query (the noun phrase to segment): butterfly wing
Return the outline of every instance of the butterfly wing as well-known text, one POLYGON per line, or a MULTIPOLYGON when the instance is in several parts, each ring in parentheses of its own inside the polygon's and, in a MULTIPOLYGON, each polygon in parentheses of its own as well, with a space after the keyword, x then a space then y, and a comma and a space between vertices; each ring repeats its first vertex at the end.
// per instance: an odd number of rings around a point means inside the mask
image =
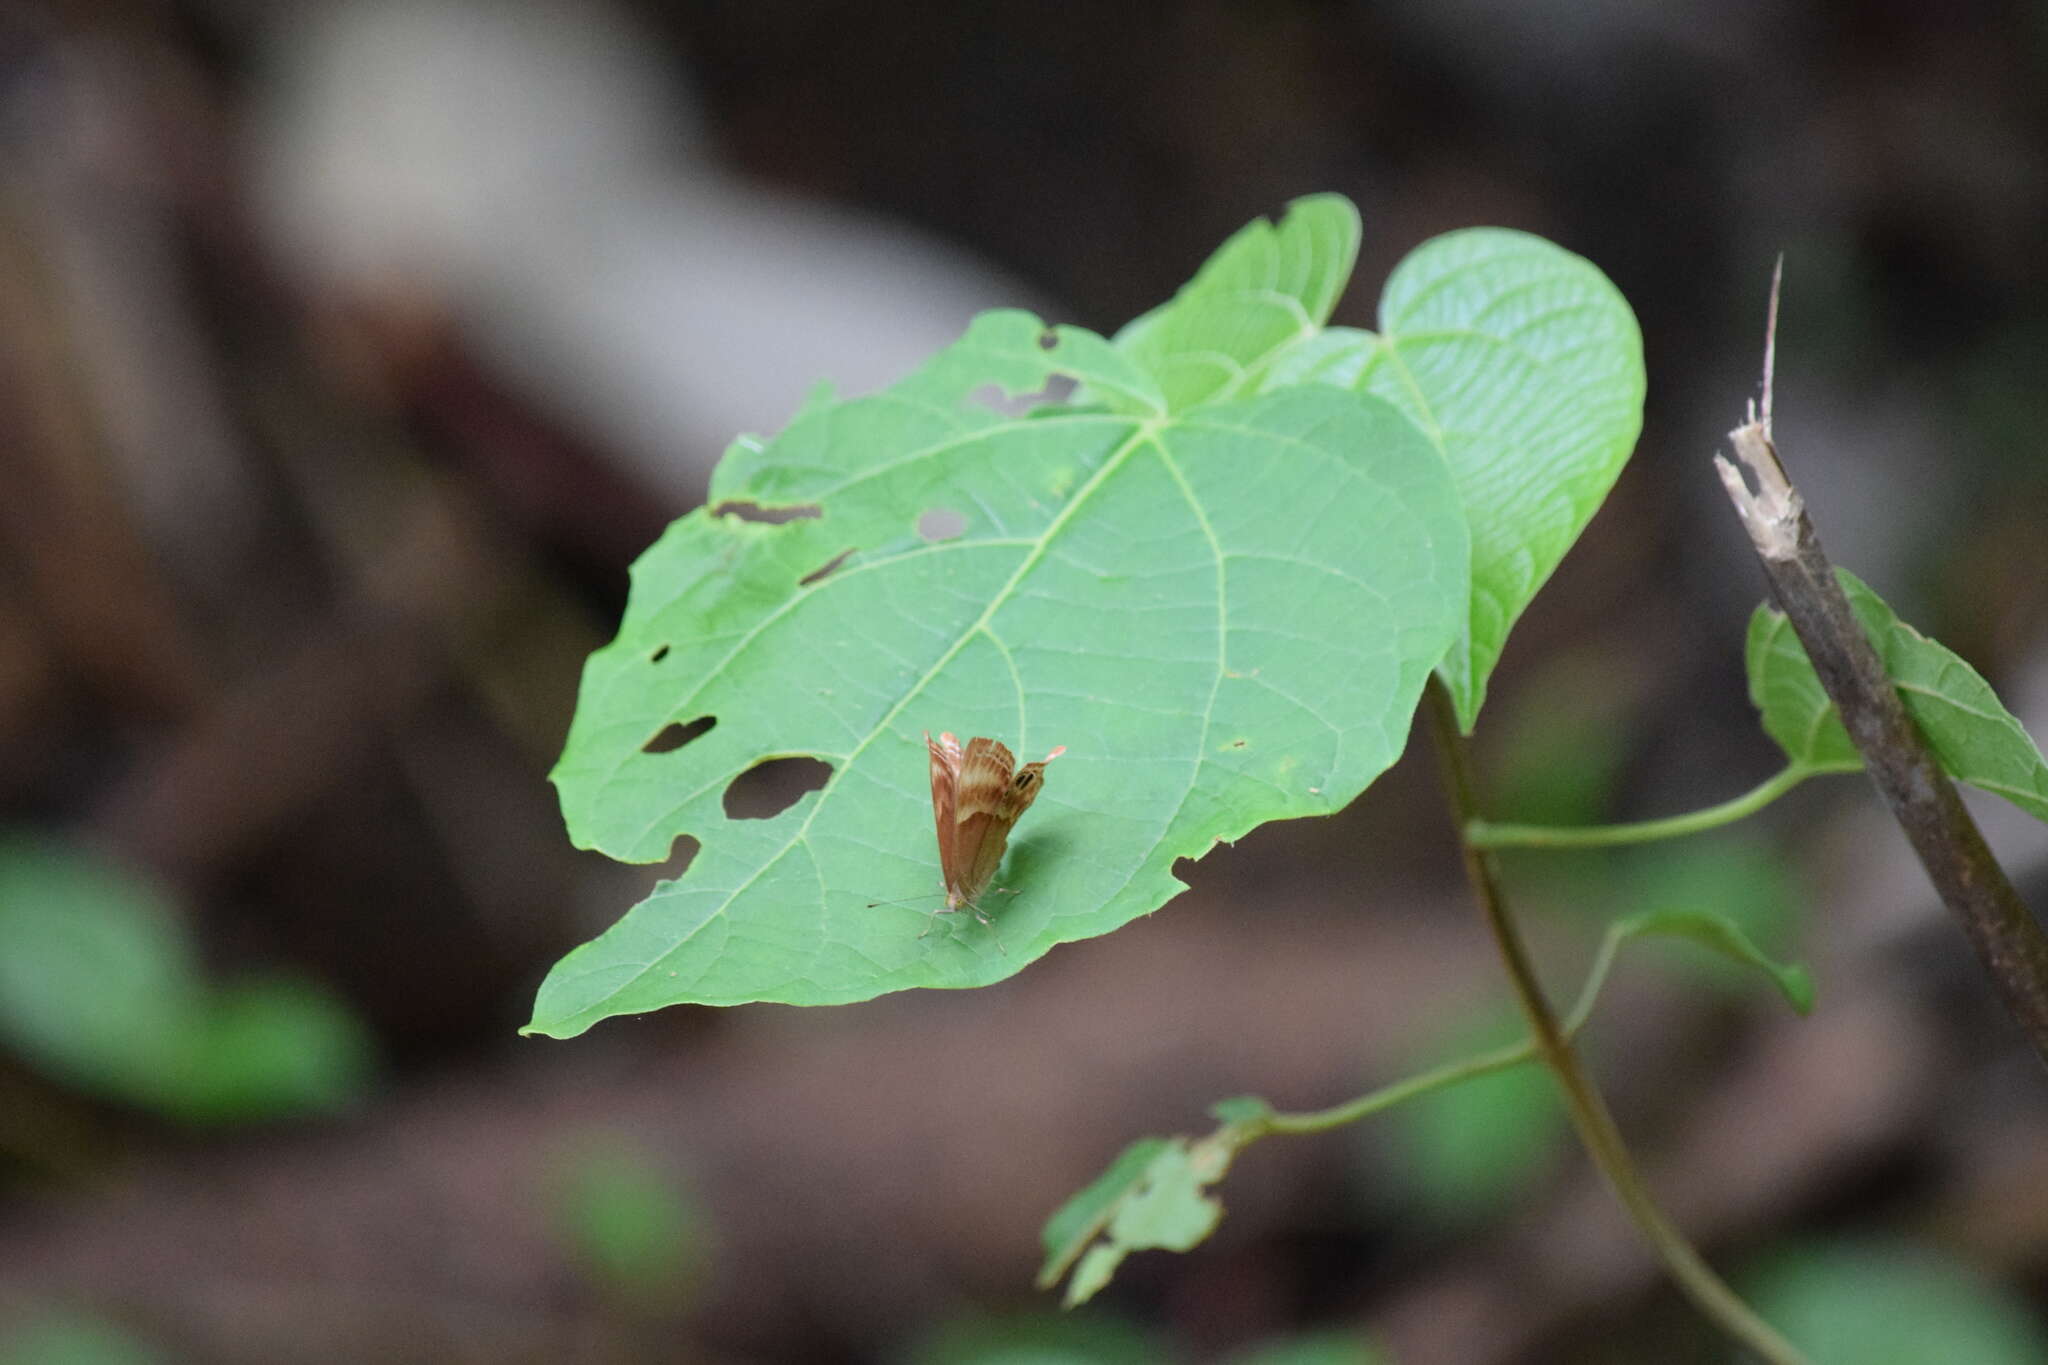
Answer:
POLYGON ((958 878, 948 878, 948 909, 976 902, 995 875, 1005 849, 1009 830, 1021 810, 1011 795, 1016 769, 1014 754, 1001 742, 979 736, 968 741, 958 779, 954 845, 958 878))
POLYGON ((952 889, 958 882, 960 868, 956 853, 957 793, 963 757, 957 738, 946 731, 935 742, 927 730, 925 734, 930 758, 931 790, 942 879, 947 889, 950 907, 952 889))
POLYGON ((943 732, 936 741, 927 733, 935 825, 948 911, 974 905, 996 875, 1006 848, 1009 831, 1037 796, 1046 764, 1064 752, 1064 746, 1054 749, 1044 760, 1017 767, 1012 751, 998 741, 984 737, 973 737, 963 751, 955 735, 943 732))

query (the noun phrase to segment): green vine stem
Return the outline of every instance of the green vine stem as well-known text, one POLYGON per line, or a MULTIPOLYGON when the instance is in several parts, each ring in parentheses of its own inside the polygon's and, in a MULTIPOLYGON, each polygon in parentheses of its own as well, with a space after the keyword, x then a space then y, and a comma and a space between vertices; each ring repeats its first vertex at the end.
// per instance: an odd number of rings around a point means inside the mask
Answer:
MULTIPOLYGON (((1531 1042, 1557 1081, 1573 1123, 1597 1168, 1680 1288, 1709 1319, 1773 1365, 1808 1365, 1807 1358, 1758 1316, 1721 1280, 1659 1208, 1639 1172, 1600 1094, 1585 1073, 1538 981, 1521 935, 1508 910, 1489 849, 1461 840, 1468 879, 1479 903, 1531 1032, 1531 1042)), ((1477 815, 1468 755, 1452 702, 1441 682, 1433 676, 1426 691, 1430 722, 1455 823, 1462 832, 1477 815)))
MULTIPOLYGON (((1532 1037, 1434 1067, 1327 1109, 1294 1113, 1272 1111, 1241 1122, 1247 1140, 1271 1134, 1302 1135, 1321 1133, 1361 1120, 1428 1093, 1539 1059, 1539 1051, 1532 1037)), ((1589 1020, 1623 940, 1619 934, 1610 932, 1603 940, 1572 1011, 1560 1028, 1566 1040, 1574 1039, 1589 1020)))
POLYGON ((1860 771, 1859 763, 1812 764, 1796 761, 1749 791, 1727 801, 1680 815, 1637 822, 1577 827, 1555 827, 1469 819, 1464 826, 1466 843, 1473 848, 1490 849, 1514 847, 1559 849, 1601 847, 1644 843, 1696 834, 1730 824, 1755 813, 1807 779, 1817 775, 1860 771))

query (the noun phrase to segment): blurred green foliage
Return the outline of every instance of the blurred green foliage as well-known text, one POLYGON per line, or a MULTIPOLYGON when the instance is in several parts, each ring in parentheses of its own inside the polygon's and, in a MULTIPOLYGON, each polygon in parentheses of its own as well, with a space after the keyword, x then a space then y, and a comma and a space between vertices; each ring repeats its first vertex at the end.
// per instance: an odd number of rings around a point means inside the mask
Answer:
POLYGON ((1548 661, 1497 710, 1489 747, 1497 745, 1497 759, 1489 765, 1488 818, 1554 826, 1583 826, 1607 820, 1610 800, 1636 737, 1623 684, 1616 679, 1612 658, 1590 652, 1565 654, 1548 661))
POLYGON ((195 1123, 239 1122, 342 1107, 360 1095, 372 1070, 366 1033, 340 1002, 311 983, 273 976, 216 988, 203 977, 181 916, 152 883, 102 857, 36 835, 0 834, 0 1041, 46 1075, 83 1091, 195 1123))
POLYGON ((107 1320, 83 1313, 51 1312, 8 1330, 0 1328, 0 1365, 160 1365, 167 1359, 107 1320))
POLYGON ((558 1224, 584 1278, 599 1288, 642 1308, 678 1309, 692 1300, 710 1251, 706 1218, 673 1176, 647 1156, 614 1141, 599 1141, 564 1166, 557 1204, 558 1224))
MULTIPOLYGON (((1159 1365, 1187 1358, 1122 1320, 1094 1310, 1085 1315, 965 1315, 941 1326, 904 1357, 904 1365, 1159 1365)), ((1221 1359, 1228 1365, 1391 1365, 1391 1360, 1356 1332, 1327 1329, 1274 1339, 1221 1359)))
MULTIPOLYGON (((1563 828, 1578 828, 1604 823, 1612 816, 1614 796, 1638 733, 1625 686, 1616 676, 1612 658, 1592 651, 1566 654, 1547 662, 1495 709, 1480 741, 1486 747, 1484 815, 1489 819, 1563 828)), ((1604 904, 1617 854, 1609 849, 1506 849, 1495 855, 1514 892, 1515 903, 1531 912, 1570 912, 1576 907, 1604 904)))
POLYGON ((2018 1297, 1960 1261, 1924 1248, 1893 1243, 1841 1241, 1793 1247, 1766 1258, 1747 1278, 1747 1297, 1760 1312, 1821 1365, 2039 1365, 2048 1359, 2048 1334, 2018 1297))
MULTIPOLYGON (((1535 1189, 1538 1176, 1554 1161, 1566 1133, 1566 1118, 1548 1071, 1534 1064, 1509 1068, 1417 1097, 1392 1113, 1398 1169, 1406 1193, 1428 1222, 1459 1229, 1494 1215, 1535 1189)), ((1521 1039, 1527 1033, 1520 1015, 1510 1004, 1492 1004, 1452 1019, 1435 1042, 1413 1059, 1410 1070, 1418 1071, 1521 1039)))
POLYGON ((902 1355, 904 1365, 1155 1365, 1172 1357, 1160 1344, 1137 1327, 1099 1310, 1082 1315, 1028 1312, 1009 1314, 966 1313, 939 1326, 902 1355))
POLYGON ((1391 1359, 1357 1332, 1327 1331, 1298 1335, 1274 1341, 1229 1358, 1229 1365, 1391 1365, 1391 1359))

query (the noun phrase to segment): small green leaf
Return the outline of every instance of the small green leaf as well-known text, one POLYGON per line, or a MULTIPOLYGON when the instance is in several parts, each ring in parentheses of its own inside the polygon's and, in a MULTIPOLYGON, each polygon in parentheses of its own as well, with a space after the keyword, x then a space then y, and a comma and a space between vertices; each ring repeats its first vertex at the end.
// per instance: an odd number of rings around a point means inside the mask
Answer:
POLYGON ((1066 1200, 1047 1221, 1040 1236, 1047 1255, 1037 1276, 1038 1288, 1045 1289, 1055 1284, 1107 1221, 1119 1200, 1140 1180, 1154 1159, 1170 1144, 1167 1138, 1147 1137, 1130 1143, 1101 1175, 1066 1200))
MULTIPOLYGON (((1449 473, 1416 426, 1384 400, 1317 386, 1205 407, 1175 418, 1093 413, 1015 419, 968 401, 991 382, 1017 393, 1077 369, 1100 377, 1124 362, 1090 335, 1006 311, 981 316, 963 340, 892 390, 849 402, 816 401, 774 442, 737 444, 714 475, 711 500, 817 512, 776 525, 700 510, 677 521, 639 561, 618 639, 591 657, 556 782, 573 839, 627 861, 661 861, 684 834, 701 841, 695 860, 604 935, 568 954, 543 983, 529 1030, 568 1038, 606 1017, 681 1003, 842 1003, 910 987, 973 987, 1009 976, 1057 944, 1111 931, 1182 890, 1172 865, 1267 821, 1339 810, 1400 755, 1422 686, 1463 618, 1469 552, 1449 473), (995 736, 1030 760, 1059 744, 1067 749, 1014 837, 991 932, 963 914, 934 926, 930 904, 886 904, 939 889, 923 731, 995 736), (808 755, 832 769, 826 784, 771 819, 734 819, 722 805, 726 788, 763 760, 808 755), (941 508, 965 523, 950 539, 924 540, 919 518, 941 508)), ((1137 392, 1147 381, 1127 364, 1115 382, 1137 392)))
MULTIPOLYGON (((1953 778, 2005 798, 2037 818, 2048 822, 2048 761, 1982 676, 1951 651, 1902 622, 1876 593, 1846 570, 1836 570, 1856 614, 1912 716, 1945 769, 1953 778)), ((1795 761, 1814 753, 1827 762, 1858 763, 1855 751, 1786 619, 1766 604, 1752 617, 1748 648, 1752 696, 1763 713, 1764 727, 1795 761)))
POLYGON ((1110 1283, 1116 1271, 1130 1249, 1114 1242, 1103 1242, 1091 1246, 1083 1256, 1074 1271, 1062 1300, 1063 1307, 1072 1308, 1085 1304, 1110 1283))
POLYGON ((1119 1264, 1132 1252, 1149 1249, 1189 1250, 1207 1237, 1222 1216, 1222 1205, 1204 1191, 1227 1172, 1232 1151, 1207 1138, 1197 1141, 1176 1137, 1147 1139, 1128 1147, 1108 1171, 1056 1212, 1042 1234, 1049 1254, 1037 1280, 1041 1288, 1050 1288, 1069 1265, 1075 1266, 1062 1302, 1069 1308, 1084 1303, 1109 1282, 1119 1264))
POLYGON ((1206 402, 1256 393, 1269 367, 1291 348, 1319 335, 1349 279, 1358 251, 1360 227, 1356 208, 1340 195, 1325 194, 1296 199, 1278 225, 1259 218, 1221 246, 1175 298, 1127 325, 1115 339, 1114 346, 1156 381, 1170 411, 1179 412, 1206 402))
POLYGON ((1472 597, 1466 631, 1440 667, 1465 730, 1470 731, 1485 697, 1487 682, 1513 625, 1605 499, 1640 433, 1645 376, 1639 328, 1625 300, 1596 266, 1540 238, 1504 229, 1477 228, 1436 237, 1409 254, 1390 276, 1381 300, 1379 333, 1332 327, 1288 351, 1265 379, 1269 390, 1307 381, 1332 384, 1385 397, 1413 417, 1443 452, 1457 480, 1472 535, 1472 597))
POLYGON ((1785 615, 1764 602, 1753 612, 1747 631, 1745 656, 1751 702, 1760 711, 1762 727, 1792 761, 1819 768, 1861 769, 1861 760, 1785 615))
POLYGON ((1762 972, 1773 982, 1792 1007, 1803 1016, 1811 1012, 1814 990, 1810 974, 1800 965, 1779 962, 1764 954, 1729 916, 1705 911, 1674 909, 1655 909, 1626 916, 1610 927, 1610 934, 1620 941, 1649 936, 1683 939, 1716 953, 1736 963, 1762 972))
MULTIPOLYGON (((1615 900, 1650 911, 1709 912, 1750 945, 1732 952, 1715 943, 1703 943, 1715 953, 1715 961, 1687 952, 1685 957, 1708 976, 1749 990, 1754 983, 1751 973, 1761 965, 1749 955, 1776 960, 1798 939, 1803 905, 1790 863, 1781 851, 1757 837, 1726 831, 1711 837, 1654 844, 1632 852, 1625 862, 1625 887, 1615 900)), ((1774 963, 1764 969, 1783 990, 1787 981, 1801 981, 1808 992, 1812 987, 1803 970, 1774 963)), ((1608 926, 1611 937, 1629 925, 1622 938, 1638 932, 1663 933, 1638 914, 1608 926)), ((1806 1012, 1799 999, 1787 996, 1796 1009, 1806 1012)), ((1680 936, 1704 942, 1688 931, 1680 936)), ((1707 930, 1708 937, 1719 937, 1719 930, 1707 930)))
POLYGON ((1964 1263, 1917 1247, 1840 1241, 1777 1253, 1748 1277, 1748 1298, 1761 1314, 1820 1365, 1924 1365, 1928 1362, 1966 1362, 1970 1365, 2037 1365, 2048 1358, 2048 1340, 2021 1295, 1983 1276, 1964 1263))
POLYGON ((1216 1177, 1193 1145, 1175 1141, 1156 1155, 1142 1176, 1119 1203, 1109 1222, 1109 1237, 1131 1250, 1155 1248, 1188 1251, 1207 1237, 1221 1217, 1221 1204, 1202 1192, 1216 1177))

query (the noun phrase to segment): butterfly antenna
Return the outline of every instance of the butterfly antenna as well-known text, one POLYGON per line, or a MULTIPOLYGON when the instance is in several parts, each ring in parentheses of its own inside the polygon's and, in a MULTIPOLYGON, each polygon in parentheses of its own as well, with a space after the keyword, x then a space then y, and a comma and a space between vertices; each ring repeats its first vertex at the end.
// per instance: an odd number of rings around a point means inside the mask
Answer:
POLYGON ((943 897, 943 893, 925 893, 918 895, 896 899, 867 902, 865 908, 874 908, 907 904, 920 900, 926 900, 943 897))

